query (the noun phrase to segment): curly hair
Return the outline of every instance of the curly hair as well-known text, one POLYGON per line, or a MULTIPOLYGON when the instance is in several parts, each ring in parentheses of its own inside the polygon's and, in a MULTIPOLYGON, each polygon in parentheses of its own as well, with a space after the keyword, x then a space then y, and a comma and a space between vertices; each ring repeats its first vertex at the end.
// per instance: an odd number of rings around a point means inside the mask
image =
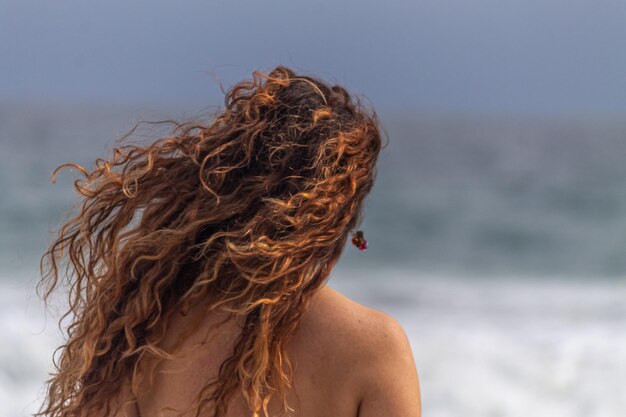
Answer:
POLYGON ((292 386, 293 368, 284 349, 313 293, 323 284, 341 253, 351 231, 362 221, 362 202, 374 184, 381 135, 376 112, 364 106, 339 85, 331 86, 314 77, 301 75, 282 65, 266 73, 255 70, 251 79, 238 82, 225 94, 225 108, 213 116, 210 123, 175 122, 170 133, 148 145, 126 141, 133 131, 119 139, 109 159, 98 158, 90 171, 72 162, 55 168, 52 181, 61 168, 74 167, 85 176, 73 183, 80 198, 76 214, 58 229, 55 239, 41 258, 38 290, 46 302, 55 289, 66 288, 69 306, 61 321, 69 317, 66 340, 53 354, 55 369, 47 383, 46 399, 35 416, 68 417, 107 415, 111 407, 109 399, 119 391, 119 381, 129 377, 136 393, 136 366, 143 357, 167 359, 173 354, 159 347, 174 307, 200 301, 206 312, 220 309, 244 323, 229 357, 221 364, 217 378, 207 381, 197 398, 196 417, 207 404, 213 404, 212 416, 223 416, 233 395, 241 389, 253 416, 266 415, 269 398, 279 394, 284 408, 289 409, 285 393, 292 386))

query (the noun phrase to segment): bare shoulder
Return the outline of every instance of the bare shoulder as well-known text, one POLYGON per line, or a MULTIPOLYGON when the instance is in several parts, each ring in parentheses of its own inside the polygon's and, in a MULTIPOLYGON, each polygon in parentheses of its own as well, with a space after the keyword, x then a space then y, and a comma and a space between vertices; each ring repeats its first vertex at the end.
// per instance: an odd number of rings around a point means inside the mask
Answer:
POLYGON ((408 346, 408 338, 401 324, 392 316, 382 311, 364 305, 352 300, 331 287, 323 286, 313 298, 307 310, 302 319, 308 330, 321 332, 337 346, 338 342, 344 341, 351 355, 355 355, 355 349, 359 347, 359 352, 377 354, 378 349, 385 347, 391 347, 390 344, 408 346))
POLYGON ((359 417, 381 416, 421 416, 421 409, 418 376, 409 340, 403 327, 395 318, 384 312, 359 304, 326 285, 315 295, 302 319, 302 328, 310 346, 333 358, 333 366, 337 373, 352 375, 350 383, 354 388, 354 395, 358 396, 359 417))
POLYGON ((359 352, 368 353, 376 353, 376 348, 391 343, 402 343, 408 340, 405 331, 397 320, 389 314, 361 304, 347 297, 331 287, 323 286, 313 298, 307 311, 303 316, 303 325, 311 331, 323 332, 332 342, 335 347, 337 343, 344 344, 349 350, 352 357, 355 353, 355 348, 360 347, 359 352))

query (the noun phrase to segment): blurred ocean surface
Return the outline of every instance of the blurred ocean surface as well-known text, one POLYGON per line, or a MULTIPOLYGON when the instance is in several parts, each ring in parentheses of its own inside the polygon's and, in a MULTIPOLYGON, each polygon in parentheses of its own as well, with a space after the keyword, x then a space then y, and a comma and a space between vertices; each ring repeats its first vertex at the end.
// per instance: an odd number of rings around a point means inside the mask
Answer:
MULTIPOLYGON (((348 245, 330 280, 331 285, 357 301, 393 314, 408 331, 420 375, 425 416, 572 416, 601 417, 623 416, 626 404, 626 121, 603 118, 484 117, 382 114, 390 144, 381 151, 376 185, 365 205, 363 228, 370 248, 363 253, 348 245)), ((75 197, 71 185, 81 175, 74 170, 61 171, 54 186, 49 175, 60 164, 73 161, 89 168, 97 157, 108 156, 114 140, 124 134, 139 120, 184 119, 192 114, 147 109, 0 103, 0 341, 0 417, 26 416, 38 406, 54 349, 61 341, 54 314, 46 315, 34 291, 39 258, 62 219, 66 219, 75 197)), ((138 140, 152 140, 156 131, 141 131, 138 140)))

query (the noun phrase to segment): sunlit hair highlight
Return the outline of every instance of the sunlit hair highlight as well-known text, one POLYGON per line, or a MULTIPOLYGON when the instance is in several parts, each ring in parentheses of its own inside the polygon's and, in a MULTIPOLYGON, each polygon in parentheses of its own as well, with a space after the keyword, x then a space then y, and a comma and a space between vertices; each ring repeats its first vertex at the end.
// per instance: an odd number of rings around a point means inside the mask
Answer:
POLYGON ((323 284, 340 255, 351 231, 361 223, 363 200, 374 185, 376 160, 382 145, 376 114, 337 85, 331 86, 313 77, 300 75, 280 65, 267 73, 254 71, 252 79, 238 82, 226 93, 224 109, 205 124, 195 122, 175 123, 172 133, 149 144, 130 143, 127 136, 118 142, 108 159, 98 159, 90 170, 71 163, 56 168, 75 167, 85 176, 73 184, 80 197, 78 213, 59 228, 57 236, 41 259, 42 278, 38 288, 46 301, 57 288, 68 289, 67 338, 55 356, 55 371, 48 382, 46 400, 35 416, 72 417, 108 415, 110 399, 119 391, 119 381, 129 378, 136 393, 138 362, 149 357, 166 360, 174 354, 159 347, 174 308, 200 302, 208 311, 219 310, 236 316, 243 324, 231 355, 221 364, 218 377, 208 381, 197 397, 196 416, 208 407, 214 417, 225 415, 229 400, 240 390, 254 416, 268 416, 267 403, 277 395, 287 411, 286 391, 292 387, 293 366, 284 350, 311 296, 323 284))

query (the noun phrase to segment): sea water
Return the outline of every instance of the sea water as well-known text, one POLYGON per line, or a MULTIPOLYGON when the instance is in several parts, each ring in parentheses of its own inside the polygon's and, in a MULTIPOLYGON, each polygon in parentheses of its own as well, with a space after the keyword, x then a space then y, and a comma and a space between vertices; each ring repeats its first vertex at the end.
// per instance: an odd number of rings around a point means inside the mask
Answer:
MULTIPOLYGON (((425 416, 619 416, 626 410, 626 168, 626 125, 602 119, 490 118, 402 116, 390 114, 383 118, 390 142, 381 152, 375 188, 365 202, 363 229, 370 245, 365 253, 348 246, 330 279, 330 284, 354 300, 389 313, 403 325, 409 337, 420 377, 425 416)), ((139 119, 171 118, 176 115, 126 108, 44 106, 0 104, 0 417, 26 416, 37 408, 43 397, 44 382, 52 368, 52 353, 63 340, 55 322, 63 308, 60 300, 47 315, 34 290, 39 258, 76 201, 70 185, 80 175, 72 170, 59 174, 57 184, 50 184, 50 172, 61 163, 76 162, 89 167, 97 157, 104 156, 114 139, 126 132, 139 119)))

